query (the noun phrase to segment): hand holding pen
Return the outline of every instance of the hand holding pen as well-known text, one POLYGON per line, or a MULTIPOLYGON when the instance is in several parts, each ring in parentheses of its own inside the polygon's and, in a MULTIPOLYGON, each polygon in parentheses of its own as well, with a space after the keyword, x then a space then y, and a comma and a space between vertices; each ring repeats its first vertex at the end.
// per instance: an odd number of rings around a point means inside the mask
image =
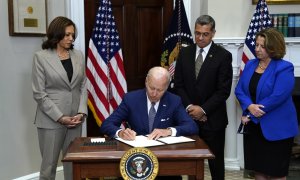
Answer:
POLYGON ((126 129, 124 129, 120 131, 119 130, 118 136, 123 139, 126 140, 135 140, 136 136, 136 132, 131 129, 127 121, 126 123, 126 127, 127 125, 126 129))

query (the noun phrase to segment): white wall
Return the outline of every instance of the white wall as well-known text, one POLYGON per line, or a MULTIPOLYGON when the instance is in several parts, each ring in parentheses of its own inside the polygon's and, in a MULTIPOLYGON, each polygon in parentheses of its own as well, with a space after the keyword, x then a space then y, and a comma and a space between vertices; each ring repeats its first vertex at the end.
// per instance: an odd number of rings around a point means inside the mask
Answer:
MULTIPOLYGON (((0 151, 0 180, 12 179, 38 172, 41 159, 38 147, 37 133, 33 122, 36 105, 32 98, 31 83, 31 70, 32 56, 34 52, 40 49, 43 38, 35 37, 12 37, 8 35, 8 23, 7 0, 0 0, 0 19, 1 25, 0 32, 1 36, 0 45, 0 59, 1 63, 0 72, 0 139, 1 146, 0 151)), ((217 29, 216 38, 223 39, 232 39, 245 36, 249 23, 254 11, 255 6, 251 4, 251 0, 231 0, 227 1, 221 0, 184 0, 188 5, 188 14, 192 32, 194 27, 194 21, 199 15, 208 13, 215 18, 217 24, 216 29, 217 29)), ((79 17, 74 13, 72 14, 66 6, 75 4, 84 0, 47 0, 48 4, 48 23, 56 16, 61 15, 71 16, 82 31, 82 21, 83 17, 79 15, 79 17)), ((287 12, 299 12, 300 5, 269 5, 270 13, 287 12)), ((82 48, 84 41, 81 39, 78 46, 82 48)), ((74 6, 79 8, 84 6, 74 6)))
MULTIPOLYGON (((29 174, 33 173, 38 171, 41 162, 40 153, 38 147, 38 142, 36 129, 33 123, 36 105, 32 97, 31 82, 31 66, 33 53, 41 48, 42 38, 40 37, 13 37, 9 36, 8 23, 8 11, 7 0, 0 0, 0 19, 1 25, 0 32, 1 36, 0 45, 0 60, 1 62, 0 73, 0 141, 1 145, 0 150, 0 180, 12 179, 29 174)), ((48 0, 48 18, 50 22, 56 15, 64 15, 65 9, 64 1, 58 0, 48 0)))

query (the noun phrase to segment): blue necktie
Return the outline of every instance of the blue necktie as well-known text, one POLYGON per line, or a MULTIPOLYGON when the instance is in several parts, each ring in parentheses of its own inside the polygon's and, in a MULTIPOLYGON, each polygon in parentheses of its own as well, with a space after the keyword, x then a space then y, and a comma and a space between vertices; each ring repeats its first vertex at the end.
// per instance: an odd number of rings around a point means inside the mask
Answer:
POLYGON ((150 108, 148 117, 149 123, 149 133, 151 133, 153 128, 154 119, 155 119, 156 112, 155 107, 154 109, 155 104, 153 101, 151 104, 151 108, 150 108))

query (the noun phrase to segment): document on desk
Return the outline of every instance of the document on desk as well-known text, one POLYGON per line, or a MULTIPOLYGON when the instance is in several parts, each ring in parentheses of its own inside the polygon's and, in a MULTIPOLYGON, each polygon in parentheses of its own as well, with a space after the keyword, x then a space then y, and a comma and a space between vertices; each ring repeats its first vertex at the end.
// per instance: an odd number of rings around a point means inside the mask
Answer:
POLYGON ((158 139, 159 141, 164 143, 167 144, 174 144, 178 143, 191 142, 195 141, 196 140, 187 137, 181 136, 176 137, 174 136, 169 136, 167 137, 163 137, 158 139))
POLYGON ((118 140, 131 146, 136 147, 147 147, 163 145, 181 143, 188 142, 192 142, 196 140, 186 137, 182 136, 176 137, 170 137, 172 136, 167 137, 163 137, 156 140, 149 140, 146 136, 140 135, 135 137, 137 138, 136 139, 132 141, 124 140, 120 138, 115 138, 118 140))
POLYGON ((149 140, 148 137, 142 135, 138 135, 135 140, 125 140, 121 138, 115 138, 118 140, 131 146, 136 147, 148 147, 155 146, 164 145, 164 143, 154 140, 149 140))

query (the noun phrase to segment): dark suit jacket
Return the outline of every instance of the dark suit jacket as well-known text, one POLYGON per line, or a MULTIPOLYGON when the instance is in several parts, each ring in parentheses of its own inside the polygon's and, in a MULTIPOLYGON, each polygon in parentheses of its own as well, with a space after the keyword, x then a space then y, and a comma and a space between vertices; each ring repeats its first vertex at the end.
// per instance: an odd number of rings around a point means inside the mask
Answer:
POLYGON ((174 78, 176 92, 182 99, 184 105, 186 108, 189 104, 200 105, 205 112, 208 118, 207 122, 201 123, 201 127, 208 130, 219 130, 227 126, 228 122, 226 107, 226 100, 230 94, 232 82, 232 56, 230 52, 212 42, 212 44, 201 68, 197 80, 195 74, 196 44, 184 48, 180 51, 175 70, 175 80, 174 78))
POLYGON ((297 115, 295 107, 292 98, 292 93, 294 86, 295 79, 294 78, 294 69, 293 64, 284 60, 273 60, 269 63, 268 67, 262 75, 259 81, 257 86, 256 101, 257 104, 261 104, 266 107, 262 109, 267 113, 260 118, 255 118, 251 113, 250 115, 247 109, 250 104, 253 104, 250 94, 249 89, 249 84, 252 76, 259 63, 259 59, 249 60, 245 67, 241 77, 235 89, 235 93, 239 101, 243 111, 244 115, 248 114, 251 116, 251 120, 255 123, 260 123, 261 128, 263 134, 265 138, 272 141, 274 140, 278 140, 296 136, 298 132, 297 115))
MULTIPOLYGON (((147 98, 145 89, 142 89, 126 93, 121 103, 118 107, 102 124, 100 130, 102 133, 107 135, 111 137, 114 137, 117 130, 119 130, 122 120, 126 120, 134 131, 136 131, 137 135, 145 135, 149 133, 148 119, 147 98)), ((164 129, 170 127, 176 128, 177 132, 176 136, 187 135, 193 135, 198 134, 198 128, 195 122, 190 117, 185 110, 179 97, 169 92, 165 92, 160 101, 156 116, 154 121, 153 128, 157 128, 164 129)))

